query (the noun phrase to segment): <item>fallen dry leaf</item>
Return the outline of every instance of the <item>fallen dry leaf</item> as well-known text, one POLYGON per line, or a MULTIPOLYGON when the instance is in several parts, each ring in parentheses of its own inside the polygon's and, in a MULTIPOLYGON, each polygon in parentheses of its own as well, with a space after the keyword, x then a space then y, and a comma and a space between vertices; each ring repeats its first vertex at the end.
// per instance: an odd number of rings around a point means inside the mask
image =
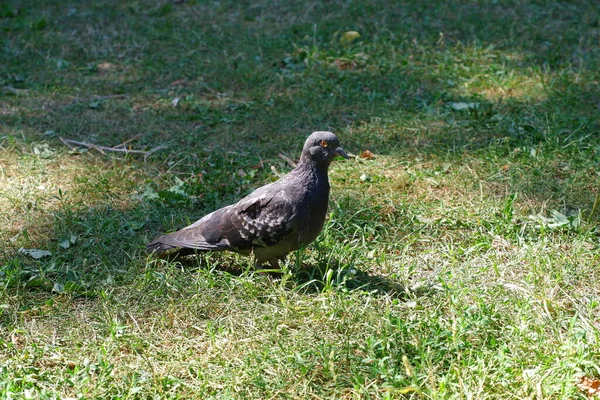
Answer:
POLYGON ((97 69, 102 72, 107 72, 115 69, 115 65, 111 63, 107 62, 104 62, 97 65, 97 69))
POLYGON ((360 37, 361 36, 359 32, 355 31, 348 31, 344 33, 343 32, 341 39, 342 42, 347 42, 345 43, 351 42, 360 37))
POLYGON ((363 150, 365 151, 361 152, 360 157, 361 158, 367 159, 371 159, 375 158, 375 155, 369 150, 363 150))
POLYGON ((474 102, 451 102, 449 104, 452 109, 456 111, 467 110, 472 109, 476 109, 478 108, 480 103, 474 102))
POLYGON ((347 70, 356 68, 356 64, 354 61, 350 60, 342 60, 338 59, 334 61, 334 64, 341 70, 347 70))
POLYGON ((582 376, 577 384, 578 388, 586 393, 589 397, 598 396, 600 393, 600 380, 590 378, 586 376, 582 376))
POLYGON ((24 338, 20 336, 13 332, 11 335, 11 341, 14 346, 18 348, 22 347, 23 346, 25 342, 24 338))
POLYGON ((30 249, 20 248, 19 251, 21 253, 29 256, 35 259, 39 259, 53 255, 50 251, 37 249, 30 249))

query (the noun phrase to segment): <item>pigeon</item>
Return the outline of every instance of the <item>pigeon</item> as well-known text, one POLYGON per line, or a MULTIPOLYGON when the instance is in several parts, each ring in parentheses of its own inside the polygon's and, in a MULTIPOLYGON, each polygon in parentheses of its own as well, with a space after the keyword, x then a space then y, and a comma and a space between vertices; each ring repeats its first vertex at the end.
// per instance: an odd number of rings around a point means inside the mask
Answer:
POLYGON ((288 253, 310 244, 322 230, 327 212, 330 187, 328 179, 328 167, 336 156, 350 158, 340 146, 338 138, 334 133, 326 131, 316 131, 309 136, 304 145, 299 161, 293 170, 278 180, 259 188, 236 203, 217 210, 203 217, 193 224, 173 233, 159 237, 147 245, 147 250, 151 253, 194 251, 230 251, 246 255, 253 255, 257 266, 267 263, 274 268, 279 268, 279 261, 284 259, 288 253))

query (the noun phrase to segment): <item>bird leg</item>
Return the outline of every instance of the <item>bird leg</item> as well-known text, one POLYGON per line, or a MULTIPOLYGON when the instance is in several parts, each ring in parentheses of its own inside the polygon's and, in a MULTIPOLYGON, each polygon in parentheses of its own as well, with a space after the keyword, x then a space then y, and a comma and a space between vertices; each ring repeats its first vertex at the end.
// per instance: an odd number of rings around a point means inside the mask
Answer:
POLYGON ((269 261, 261 260, 256 260, 254 265, 255 267, 255 269, 259 269, 261 267, 265 264, 269 264, 270 267, 274 269, 279 269, 279 263, 277 259, 273 260, 267 260, 269 261))
POLYGON ((268 264, 273 270, 280 270, 280 266, 279 261, 281 261, 277 258, 269 260, 260 260, 256 259, 255 262, 255 269, 259 270, 264 264, 268 264))

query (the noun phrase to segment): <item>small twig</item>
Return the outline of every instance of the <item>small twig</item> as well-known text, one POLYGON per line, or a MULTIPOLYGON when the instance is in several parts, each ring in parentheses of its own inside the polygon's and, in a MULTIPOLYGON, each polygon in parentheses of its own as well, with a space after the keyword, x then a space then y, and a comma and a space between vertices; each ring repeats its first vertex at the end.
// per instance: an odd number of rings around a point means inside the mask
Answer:
POLYGON ((273 173, 279 178, 280 178, 284 175, 280 173, 279 173, 275 167, 276 166, 271 165, 270 168, 273 173))
POLYGON ((2 88, 4 91, 14 95, 19 96, 24 94, 28 91, 25 89, 18 89, 10 86, 6 86, 2 88))
POLYGON ((167 147, 167 145, 165 144, 158 146, 146 152, 146 153, 144 156, 144 161, 146 161, 146 160, 149 156, 155 152, 167 147))
MULTIPOLYGON (((144 161, 153 153, 166 147, 164 144, 147 151, 143 150, 139 150, 123 148, 102 146, 86 142, 82 142, 64 138, 60 137, 60 140, 66 145, 73 147, 72 145, 75 145, 84 147, 94 149, 98 151, 103 154, 107 151, 120 152, 128 154, 130 153, 137 154, 144 154, 144 161)), ((122 144, 118 146, 122 146, 122 144)))
POLYGON ((140 134, 139 134, 125 141, 118 145, 114 146, 114 148, 125 147, 123 146, 137 139, 142 135, 140 134))
POLYGON ((296 163, 296 162, 292 160, 292 159, 281 153, 279 153, 279 157, 283 159, 287 164, 293 168, 295 168, 297 164, 296 163))
POLYGON ((102 96, 96 95, 92 97, 92 100, 104 100, 116 98, 126 98, 129 96, 126 94, 116 94, 114 95, 108 95, 102 96))
POLYGON ((80 146, 82 146, 88 148, 93 148, 97 150, 104 155, 105 154, 102 148, 102 146, 97 146, 95 145, 82 142, 75 141, 70 139, 66 139, 61 137, 59 139, 66 145, 67 145, 72 148, 76 148, 77 147, 72 145, 74 144, 80 146))
POLYGON ((76 98, 69 104, 75 104, 81 102, 96 101, 100 101, 112 99, 117 98, 127 98, 129 94, 116 94, 114 95, 104 95, 106 96, 95 95, 89 98, 85 99, 82 99, 76 98))

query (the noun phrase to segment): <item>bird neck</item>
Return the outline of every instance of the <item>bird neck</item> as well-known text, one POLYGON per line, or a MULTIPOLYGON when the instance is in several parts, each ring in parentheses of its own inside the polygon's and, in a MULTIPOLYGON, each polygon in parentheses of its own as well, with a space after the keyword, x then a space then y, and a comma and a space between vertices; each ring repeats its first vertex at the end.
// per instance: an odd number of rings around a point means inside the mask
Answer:
POLYGON ((303 153, 295 169, 298 172, 303 173, 307 173, 311 175, 315 175, 319 177, 323 177, 327 178, 328 169, 330 162, 323 160, 315 160, 303 153))
POLYGON ((326 160, 321 159, 317 159, 312 158, 309 154, 303 153, 300 158, 296 167, 297 170, 306 170, 310 171, 314 173, 319 173, 327 175, 327 171, 331 162, 326 160))

